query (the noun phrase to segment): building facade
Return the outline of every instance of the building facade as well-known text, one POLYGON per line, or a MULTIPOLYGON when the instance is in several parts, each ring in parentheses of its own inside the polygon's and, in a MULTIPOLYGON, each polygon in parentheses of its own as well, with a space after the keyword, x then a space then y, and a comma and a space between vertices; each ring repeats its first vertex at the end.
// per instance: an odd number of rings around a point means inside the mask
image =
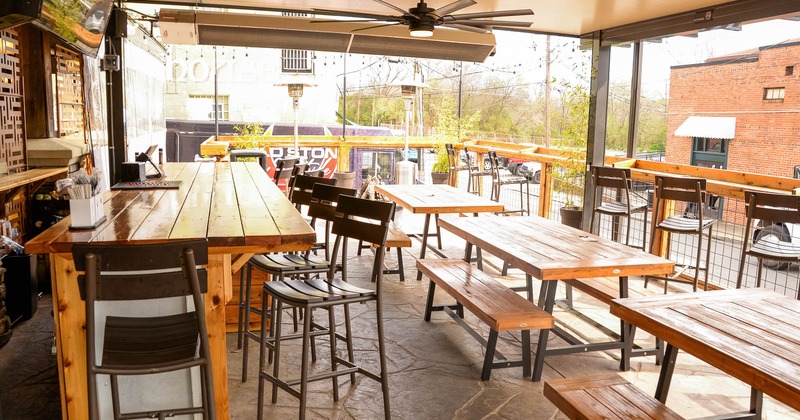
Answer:
POLYGON ((777 176, 793 177, 796 165, 800 165, 800 40, 792 40, 780 44, 709 59, 705 63, 677 66, 671 68, 667 125, 667 160, 671 162, 777 176))

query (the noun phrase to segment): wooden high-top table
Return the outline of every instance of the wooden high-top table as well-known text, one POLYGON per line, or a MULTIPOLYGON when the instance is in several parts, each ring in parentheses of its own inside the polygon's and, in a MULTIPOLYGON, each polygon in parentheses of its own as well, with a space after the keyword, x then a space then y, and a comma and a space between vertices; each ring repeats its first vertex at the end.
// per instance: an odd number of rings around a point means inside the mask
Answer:
MULTIPOLYGON (((425 258, 429 235, 430 217, 434 214, 437 221, 440 214, 475 214, 485 212, 504 212, 504 205, 467 192, 448 185, 430 185, 416 184, 414 185, 376 185, 375 190, 414 214, 425 214, 425 219, 422 238, 422 245, 420 253, 420 259, 425 258)), ((422 273, 418 270, 417 280, 422 280, 422 273)), ((439 246, 441 250, 441 240, 439 236, 439 246)))
POLYGON ((662 402, 666 402, 678 350, 684 351, 738 379, 752 387, 749 411, 751 418, 760 418, 762 392, 797 410, 800 410, 800 320, 800 301, 765 289, 737 289, 657 296, 642 298, 615 299, 610 306, 612 314, 668 342, 655 397, 662 402))
MULTIPOLYGON (((475 246, 498 257, 512 266, 542 281, 539 305, 549 313, 553 313, 558 280, 598 277, 619 277, 621 294, 627 297, 627 277, 672 272, 673 262, 628 246, 537 216, 518 216, 500 217, 496 216, 479 218, 443 218, 439 220, 439 226, 466 240, 468 244, 467 257, 471 254, 470 246, 475 246)), ((547 349, 547 343, 550 330, 544 328, 540 331, 532 380, 538 381, 541 377, 545 355, 616 349, 626 350, 624 337, 618 341, 603 343, 583 343, 556 327, 555 332, 571 344, 564 347, 547 349)), ((631 351, 623 351, 622 364, 628 363, 631 351)), ((623 327, 623 336, 628 329, 623 327)))
POLYGON ((127 244, 158 243, 188 239, 207 239, 209 248, 208 285, 205 301, 218 419, 228 419, 228 396, 225 333, 225 305, 232 297, 232 273, 242 267, 253 254, 276 251, 302 251, 310 248, 316 240, 315 232, 257 163, 169 163, 164 165, 165 179, 183 181, 178 189, 114 190, 103 195, 106 221, 92 230, 69 230, 70 220, 66 218, 26 244, 26 252, 50 255, 55 324, 63 419, 88 419, 85 343, 85 317, 84 302, 80 299, 77 278, 71 253, 72 245, 78 243, 107 244, 127 244))

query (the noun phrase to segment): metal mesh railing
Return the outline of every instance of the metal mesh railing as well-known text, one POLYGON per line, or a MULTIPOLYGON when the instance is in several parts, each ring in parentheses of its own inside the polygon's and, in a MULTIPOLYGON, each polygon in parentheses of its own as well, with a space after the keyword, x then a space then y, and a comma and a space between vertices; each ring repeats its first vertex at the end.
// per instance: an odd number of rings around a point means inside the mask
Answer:
MULTIPOLYGON (((706 205, 703 216, 716 218, 712 233, 708 278, 710 283, 724 288, 735 288, 741 259, 742 242, 745 236, 745 207, 742 200, 733 198, 721 198, 712 209, 706 205)), ((800 267, 796 263, 777 267, 764 267, 762 273, 762 286, 788 296, 796 296, 800 285, 800 267)), ((670 250, 670 259, 681 265, 695 263, 697 249, 697 237, 690 235, 673 235, 670 250)), ((642 248, 643 237, 646 238, 644 250, 649 251, 652 217, 652 209, 648 208, 646 226, 642 214, 634 214, 632 218, 629 245, 642 248)), ((628 223, 625 218, 614 219, 607 216, 597 217, 600 236, 624 243, 628 223)), ((632 205, 648 204, 652 208, 652 184, 637 183, 631 193, 632 205)), ((520 202, 518 186, 505 186, 501 189, 500 202, 510 209, 517 209, 525 204, 520 202)), ((743 283, 744 287, 754 287, 756 282, 757 259, 748 257, 744 265, 743 283)), ((530 184, 530 195, 523 194, 523 199, 530 200, 531 214, 537 214, 541 186, 537 184, 530 184)), ((553 220, 560 220, 559 209, 566 204, 564 194, 554 192, 549 217, 553 220)), ((468 178, 467 171, 459 172, 457 183, 458 188, 466 188, 468 178)), ((491 190, 491 177, 487 176, 483 180, 483 196, 488 197, 491 190)), ((707 244, 705 236, 701 261, 705 261, 707 244)), ((679 204, 675 212, 682 213, 685 209, 679 204)), ((683 272, 693 277, 694 271, 690 269, 683 272)), ((700 276, 701 282, 705 274, 701 272, 700 276)))

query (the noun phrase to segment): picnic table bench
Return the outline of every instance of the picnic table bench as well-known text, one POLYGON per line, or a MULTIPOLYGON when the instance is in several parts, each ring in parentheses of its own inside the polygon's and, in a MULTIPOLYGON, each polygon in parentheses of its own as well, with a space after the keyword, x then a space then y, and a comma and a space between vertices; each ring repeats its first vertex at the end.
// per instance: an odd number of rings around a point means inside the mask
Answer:
POLYGON ((530 330, 550 329, 554 327, 554 317, 497 281, 493 277, 460 259, 422 259, 417 261, 416 268, 430 279, 424 318, 426 322, 430 321, 432 311, 445 311, 486 348, 481 380, 489 380, 492 368, 502 368, 522 366, 524 376, 528 377, 531 373, 530 330), (495 349, 499 331, 521 331, 522 339, 522 360, 509 361, 495 349), (468 326, 462 319, 464 307, 489 326, 491 330, 487 341, 468 326), (437 285, 457 301, 456 305, 433 305, 434 294, 437 285), (496 356, 501 362, 493 362, 496 356))
POLYGON ((683 418, 655 398, 645 393, 637 387, 618 375, 612 373, 604 375, 577 377, 546 381, 543 390, 544 395, 560 410, 571 419, 646 419, 675 420, 683 418))

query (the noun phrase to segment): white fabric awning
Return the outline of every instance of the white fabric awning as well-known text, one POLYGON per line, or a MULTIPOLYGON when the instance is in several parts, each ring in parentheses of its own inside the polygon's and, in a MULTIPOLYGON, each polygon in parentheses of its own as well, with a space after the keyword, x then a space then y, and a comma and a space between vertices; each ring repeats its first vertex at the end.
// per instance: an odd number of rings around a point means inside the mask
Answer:
POLYGON ((675 131, 675 136, 726 139, 733 139, 735 135, 736 117, 708 117, 690 116, 675 131))

